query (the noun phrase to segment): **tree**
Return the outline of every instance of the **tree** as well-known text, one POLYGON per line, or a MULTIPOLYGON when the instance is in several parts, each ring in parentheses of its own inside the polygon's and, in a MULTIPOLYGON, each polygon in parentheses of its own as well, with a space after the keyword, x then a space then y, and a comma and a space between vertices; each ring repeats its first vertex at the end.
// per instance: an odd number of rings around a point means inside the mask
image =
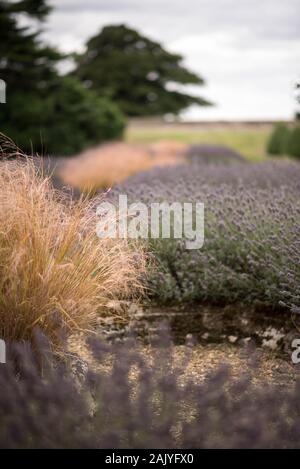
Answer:
POLYGON ((12 3, 0 0, 0 78, 6 82, 7 88, 7 95, 6 104, 0 104, 0 131, 13 139, 20 148, 27 152, 48 152, 60 154, 67 154, 77 152, 89 145, 120 136, 124 127, 124 119, 119 109, 107 100, 100 99, 74 78, 62 77, 57 72, 57 62, 63 58, 56 50, 42 44, 39 37, 39 28, 34 31, 28 27, 20 27, 18 19, 19 14, 25 14, 40 21, 44 20, 49 10, 46 0, 25 0, 12 3))
POLYGON ((76 153, 98 142, 114 139, 122 135, 125 124, 124 118, 120 110, 110 101, 95 94, 91 91, 85 89, 81 83, 72 77, 64 77, 53 82, 49 88, 49 94, 45 95, 43 99, 33 91, 27 92, 25 97, 22 93, 15 93, 9 97, 10 107, 4 107, 4 112, 0 118, 0 129, 5 129, 5 133, 25 152, 30 153, 37 151, 43 155, 49 153, 56 155, 62 154, 67 155, 76 153))
POLYGON ((189 84, 204 85, 203 79, 197 75, 191 72, 182 65, 182 57, 177 54, 173 54, 165 50, 160 44, 149 39, 124 25, 104 27, 100 33, 88 41, 85 53, 76 56, 76 68, 73 74, 81 80, 85 86, 116 101, 124 113, 130 116, 159 115, 170 113, 175 114, 192 104, 205 105, 211 104, 204 99, 171 89, 171 85, 185 85, 189 84))
POLYGON ((55 66, 61 55, 53 49, 46 46, 41 45, 39 41, 39 31, 32 32, 29 27, 19 27, 17 15, 24 13, 40 20, 44 19, 49 10, 44 0, 27 0, 14 3, 4 1, 0 1, 0 77, 8 84, 10 95, 16 91, 28 91, 37 90, 41 92, 45 89, 48 82, 57 75, 55 66))

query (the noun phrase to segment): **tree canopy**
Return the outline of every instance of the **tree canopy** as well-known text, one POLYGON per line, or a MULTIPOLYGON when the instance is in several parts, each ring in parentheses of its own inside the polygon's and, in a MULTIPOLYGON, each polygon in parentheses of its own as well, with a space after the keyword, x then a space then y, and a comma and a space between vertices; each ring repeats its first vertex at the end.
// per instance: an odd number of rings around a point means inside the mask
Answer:
POLYGON ((185 85, 190 84, 203 85, 204 81, 201 77, 190 71, 182 65, 182 56, 168 52, 160 44, 149 39, 135 30, 122 25, 104 27, 100 33, 90 39, 87 43, 85 53, 76 56, 76 68, 73 74, 81 80, 86 87, 94 90, 98 93, 114 100, 125 114, 131 116, 141 116, 162 115, 168 113, 176 114, 192 104, 205 105, 211 104, 206 100, 180 91, 176 85, 185 85))
POLYGON ((48 152, 62 154, 74 153, 89 145, 108 139, 120 136, 124 127, 124 119, 119 109, 107 99, 101 99, 91 91, 87 90, 79 81, 74 78, 59 76, 57 69, 57 62, 63 58, 55 49, 44 45, 40 39, 40 25, 50 10, 46 0, 25 0, 12 3, 0 0, 0 78, 6 82, 6 104, 0 104, 0 131, 13 139, 20 148, 28 152, 48 152), (37 28, 20 26, 19 17, 21 13, 37 20, 38 24, 37 28))
POLYGON ((4 1, 0 1, 0 76, 8 85, 11 93, 22 90, 26 91, 35 89, 40 90, 46 87, 46 83, 56 76, 55 64, 61 57, 57 51, 49 47, 42 45, 39 40, 39 31, 33 31, 28 27, 19 27, 18 14, 24 13, 40 20, 44 19, 49 10, 44 0, 25 0, 19 2, 11 3, 4 1))

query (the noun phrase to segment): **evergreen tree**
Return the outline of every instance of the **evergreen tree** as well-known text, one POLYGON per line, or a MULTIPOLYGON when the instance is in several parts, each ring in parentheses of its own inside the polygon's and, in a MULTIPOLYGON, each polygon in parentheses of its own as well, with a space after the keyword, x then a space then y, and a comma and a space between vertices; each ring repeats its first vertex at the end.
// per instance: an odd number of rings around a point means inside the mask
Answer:
POLYGON ((0 1, 0 77, 8 84, 10 93, 25 91, 39 90, 42 91, 52 78, 56 77, 55 65, 61 57, 54 49, 41 45, 39 39, 39 31, 32 32, 29 27, 21 27, 18 23, 18 14, 24 13, 39 20, 44 19, 49 10, 44 0, 27 0, 19 2, 11 3, 4 1, 0 1))
POLYGON ((50 10, 46 0, 25 0, 12 3, 0 0, 0 79, 4 80, 7 86, 7 95, 6 104, 0 104, 0 131, 15 141, 20 148, 27 152, 35 152, 65 154, 77 152, 87 146, 107 139, 111 139, 120 136, 124 127, 124 119, 119 109, 107 100, 100 99, 86 88, 77 80, 59 76, 56 68, 58 61, 63 57, 56 50, 43 44, 40 39, 40 32, 38 28, 23 27, 19 25, 18 17, 21 13, 37 20, 39 26, 50 10))
POLYGON ((153 41, 124 25, 118 26, 107 26, 97 35, 89 40, 85 52, 76 58, 77 66, 74 74, 89 88, 116 101, 125 114, 131 116, 160 115, 168 113, 175 114, 192 104, 209 105, 208 101, 170 88, 170 83, 184 85, 188 84, 203 85, 203 79, 182 66, 182 57, 177 54, 173 54, 167 51, 158 43, 153 41))

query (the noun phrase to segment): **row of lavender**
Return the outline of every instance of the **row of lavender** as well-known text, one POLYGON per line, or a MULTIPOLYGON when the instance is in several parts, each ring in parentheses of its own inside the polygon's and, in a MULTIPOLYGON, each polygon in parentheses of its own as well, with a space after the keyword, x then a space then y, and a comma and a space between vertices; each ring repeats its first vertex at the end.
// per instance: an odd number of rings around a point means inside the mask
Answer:
MULTIPOLYGON (((176 302, 203 301, 217 304, 232 303, 241 301, 246 303, 261 302, 273 307, 284 306, 300 307, 300 243, 299 239, 300 225, 300 165, 295 162, 281 161, 256 164, 246 164, 238 161, 233 164, 198 164, 201 159, 195 160, 188 166, 180 166, 169 168, 159 168, 132 177, 113 191, 113 197, 120 193, 128 195, 129 200, 133 202, 142 201, 149 204, 155 201, 205 202, 205 245, 199 250, 186 250, 183 241, 164 239, 150 241, 150 246, 155 256, 158 267, 150 281, 151 295, 158 302, 176 302)), ((213 161, 214 150, 210 150, 212 158, 207 161, 213 161)))
MULTIPOLYGON (((36 336, 33 355, 28 346, 7 344, 7 364, 0 367, 0 447, 7 448, 200 448, 224 447, 245 448, 293 448, 299 446, 300 430, 299 380, 292 386, 271 386, 266 382, 251 385, 250 374, 257 375, 257 362, 246 363, 247 377, 233 378, 225 367, 203 381, 185 375, 194 345, 188 342, 185 355, 180 363, 172 353, 172 344, 165 328, 153 343, 152 356, 131 339, 110 344, 101 342, 94 334, 89 344, 93 367, 79 359, 70 370, 68 360, 59 361, 51 355, 43 338, 36 336)), ((156 170, 136 176, 113 191, 111 196, 126 192, 132 201, 204 201, 206 206, 205 222, 206 236, 204 247, 198 251, 186 251, 181 241, 161 240, 150 244, 159 268, 154 270, 150 283, 155 299, 161 301, 209 301, 213 302, 260 301, 276 306, 281 303, 299 308, 299 263, 300 165, 291 163, 267 163, 260 165, 249 165, 237 162, 231 165, 194 163, 190 166, 156 170)))

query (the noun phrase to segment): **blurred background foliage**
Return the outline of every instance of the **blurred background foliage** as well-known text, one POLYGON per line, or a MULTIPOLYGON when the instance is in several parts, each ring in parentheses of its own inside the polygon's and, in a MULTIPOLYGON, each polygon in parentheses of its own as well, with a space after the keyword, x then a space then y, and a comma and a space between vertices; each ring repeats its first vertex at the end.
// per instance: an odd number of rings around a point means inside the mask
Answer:
POLYGON ((84 53, 76 57, 77 66, 74 74, 89 87, 117 102, 123 112, 129 116, 144 116, 163 115, 167 113, 175 114, 192 104, 205 105, 210 104, 207 100, 184 93, 169 87, 169 83, 184 85, 189 84, 204 85, 203 79, 182 66, 182 55, 169 53, 158 43, 152 41, 135 30, 122 25, 104 27, 100 33, 89 40, 84 53))
POLYGON ((76 57, 76 67, 70 75, 59 74, 59 64, 65 57, 54 48, 46 45, 41 41, 41 26, 51 9, 46 0, 28 0, 12 2, 0 1, 0 78, 7 83, 7 103, 1 107, 0 122, 0 131, 15 141, 24 152, 63 155, 73 154, 97 143, 122 137, 126 122, 125 115, 132 116, 174 114, 193 103, 201 105, 210 104, 205 100, 168 88, 169 83, 189 84, 203 84, 203 79, 181 66, 182 56, 165 51, 161 46, 123 25, 106 27, 96 36, 88 41, 85 54, 76 57))
POLYGON ((298 158, 300 158, 300 126, 298 125, 289 126, 283 123, 279 123, 275 125, 273 130, 268 141, 267 148, 268 153, 275 156, 279 156, 286 155, 298 158))
POLYGON ((5 1, 0 1, 0 75, 7 85, 7 103, 1 107, 0 122, 0 131, 12 138, 23 151, 33 153, 71 154, 91 145, 109 139, 113 139, 121 136, 125 125, 124 117, 116 105, 104 98, 99 98, 96 94, 86 89, 77 79, 59 75, 57 65, 64 57, 56 50, 41 43, 40 36, 40 25, 50 10, 45 0, 29 0, 12 3, 5 1), (37 21, 38 27, 20 25, 19 18, 22 14, 37 21))

